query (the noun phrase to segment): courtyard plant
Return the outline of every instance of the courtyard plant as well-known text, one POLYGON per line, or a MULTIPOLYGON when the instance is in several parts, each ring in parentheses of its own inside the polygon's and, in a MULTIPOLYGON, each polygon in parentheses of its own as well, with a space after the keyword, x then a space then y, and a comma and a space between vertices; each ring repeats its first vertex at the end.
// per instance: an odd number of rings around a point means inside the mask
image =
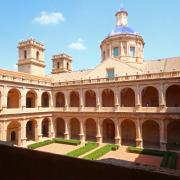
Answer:
POLYGON ((52 140, 46 140, 44 141, 32 144, 27 146, 29 150, 30 149, 34 149, 48 145, 54 143, 54 141, 52 140))
POLYGON ((106 145, 89 154, 84 157, 83 158, 83 159, 90 160, 97 160, 98 159, 109 152, 113 150, 116 150, 120 147, 117 145, 113 144, 109 144, 107 145, 106 145))
POLYGON ((81 144, 81 141, 80 140, 76 140, 72 139, 68 140, 61 138, 55 138, 53 139, 54 143, 66 144, 69 145, 75 145, 76 146, 81 144))
POLYGON ((89 142, 85 144, 86 145, 80 148, 75 150, 68 153, 67 152, 67 156, 74 157, 78 157, 94 149, 98 147, 99 144, 95 142, 89 142))
POLYGON ((160 166, 165 168, 176 169, 176 154, 175 152, 165 151, 154 150, 141 148, 132 147, 128 147, 127 150, 129 152, 134 153, 147 155, 158 156, 163 157, 162 161, 161 162, 160 166))

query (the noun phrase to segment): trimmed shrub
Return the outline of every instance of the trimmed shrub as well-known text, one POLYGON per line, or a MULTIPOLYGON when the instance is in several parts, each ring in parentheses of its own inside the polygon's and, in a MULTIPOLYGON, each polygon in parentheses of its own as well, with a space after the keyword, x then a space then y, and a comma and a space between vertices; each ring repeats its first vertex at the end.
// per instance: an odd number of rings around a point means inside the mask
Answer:
POLYGON ((115 150, 116 149, 117 150, 118 149, 118 145, 113 144, 109 144, 107 145, 106 145, 100 148, 84 157, 83 158, 83 159, 90 160, 96 160, 102 156, 109 152, 113 149, 115 150))
POLYGON ((45 141, 44 141, 36 143, 29 145, 28 144, 28 149, 34 149, 44 146, 54 143, 54 141, 52 140, 47 140, 45 141))
POLYGON ((71 145, 75 145, 76 146, 81 144, 81 141, 79 140, 67 140, 60 138, 54 138, 54 142, 57 143, 71 145))
POLYGON ((74 157, 78 157, 94 149, 98 147, 98 144, 94 142, 90 142, 86 144, 84 144, 86 145, 80 148, 75 150, 68 153, 67 152, 67 156, 74 157))

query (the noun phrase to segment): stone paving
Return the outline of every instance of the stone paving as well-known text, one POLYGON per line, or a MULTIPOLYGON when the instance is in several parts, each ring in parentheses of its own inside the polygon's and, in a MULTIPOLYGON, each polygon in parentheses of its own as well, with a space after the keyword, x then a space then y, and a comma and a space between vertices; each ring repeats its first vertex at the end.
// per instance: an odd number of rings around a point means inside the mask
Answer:
POLYGON ((162 158, 160 157, 147 155, 143 155, 132 153, 127 152, 125 147, 121 147, 120 149, 116 151, 112 151, 106 154, 99 159, 99 160, 110 159, 111 159, 112 162, 112 158, 113 160, 114 158, 117 163, 117 160, 122 160, 132 162, 139 163, 141 164, 153 166, 160 167, 160 162, 161 164, 162 158))

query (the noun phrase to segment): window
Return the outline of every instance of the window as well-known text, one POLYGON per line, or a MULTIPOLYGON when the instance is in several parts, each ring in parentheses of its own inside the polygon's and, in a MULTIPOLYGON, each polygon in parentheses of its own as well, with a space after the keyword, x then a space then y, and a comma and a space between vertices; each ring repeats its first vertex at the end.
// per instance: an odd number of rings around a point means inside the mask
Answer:
POLYGON ((105 58, 105 51, 103 51, 103 61, 105 58))
POLYGON ((118 57, 119 55, 119 48, 117 47, 115 47, 113 51, 113 53, 114 57, 118 57))
POLYGON ((107 69, 107 75, 109 79, 114 79, 114 69, 107 69))
POLYGON ((37 51, 36 54, 36 59, 39 60, 39 51, 37 51))
POLYGON ((135 47, 130 47, 130 56, 133 57, 135 56, 135 47))
POLYGON ((60 67, 60 62, 57 62, 57 69, 61 68, 60 67))
POLYGON ((67 69, 69 69, 69 63, 67 61, 67 69))
POLYGON ((25 49, 24 54, 24 59, 27 59, 27 51, 25 49))

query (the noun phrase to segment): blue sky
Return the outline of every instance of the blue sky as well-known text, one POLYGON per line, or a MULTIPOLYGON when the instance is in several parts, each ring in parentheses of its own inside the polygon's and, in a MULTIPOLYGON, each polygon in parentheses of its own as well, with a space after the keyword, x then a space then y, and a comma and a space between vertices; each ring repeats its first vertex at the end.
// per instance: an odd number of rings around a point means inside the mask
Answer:
POLYGON ((115 14, 122 4, 129 13, 129 26, 142 35, 145 41, 145 59, 157 59, 167 57, 171 57, 180 56, 180 0, 174 0, 169 1, 165 0, 151 0, 147 1, 143 0, 108 0, 104 1, 100 0, 93 0, 89 1, 85 0, 31 0, 27 1, 23 0, 1 0, 0 5, 0 15, 1 19, 0 24, 0 68, 15 70, 15 65, 17 62, 18 56, 17 45, 18 41, 27 39, 31 37, 35 38, 36 40, 44 42, 46 49, 45 55, 47 67, 45 72, 50 73, 51 71, 51 58, 53 54, 57 54, 61 52, 69 53, 73 58, 73 70, 92 68, 100 62, 100 50, 99 46, 101 42, 113 28, 115 24, 115 14))

